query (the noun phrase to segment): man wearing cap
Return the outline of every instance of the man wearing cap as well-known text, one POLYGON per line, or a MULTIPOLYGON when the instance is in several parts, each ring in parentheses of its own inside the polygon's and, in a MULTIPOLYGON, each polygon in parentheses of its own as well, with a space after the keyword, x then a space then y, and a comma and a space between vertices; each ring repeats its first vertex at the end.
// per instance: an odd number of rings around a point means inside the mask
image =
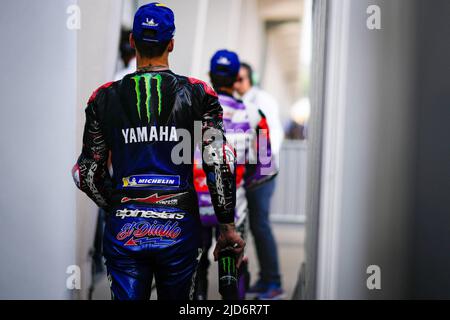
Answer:
POLYGON ((152 279, 155 277, 158 299, 192 300, 195 274, 201 250, 200 223, 197 198, 193 184, 192 156, 195 144, 194 131, 197 122, 202 131, 201 148, 204 155, 203 167, 205 171, 215 213, 220 224, 220 233, 215 250, 215 258, 221 249, 233 247, 240 264, 245 243, 236 231, 234 220, 235 195, 234 150, 228 145, 223 133, 222 110, 215 91, 202 81, 174 74, 169 68, 168 57, 174 48, 174 15, 171 9, 159 3, 152 3, 140 7, 135 15, 130 44, 137 51, 137 71, 118 81, 105 84, 94 92, 88 102, 82 152, 72 171, 76 185, 109 214, 106 220, 103 251, 113 299, 133 299, 146 300, 150 298, 152 279), (187 150, 188 161, 179 161, 181 153, 187 150), (111 161, 113 174, 109 174, 106 164, 109 157, 111 161))
POLYGON ((279 117, 279 108, 276 100, 267 93, 254 85, 254 77, 252 67, 246 63, 242 63, 239 73, 239 78, 234 87, 246 104, 253 104, 257 106, 267 115, 267 124, 270 131, 271 142, 272 144, 271 153, 272 162, 274 165, 265 177, 271 177, 248 192, 247 196, 249 211, 249 224, 254 240, 257 255, 260 267, 259 278, 253 286, 248 291, 248 296, 255 296, 259 299, 270 300, 280 299, 284 297, 284 291, 282 288, 277 249, 277 245, 272 230, 269 217, 271 200, 273 196, 276 184, 276 175, 278 171, 278 162, 281 145, 284 135, 283 129, 279 117))
MULTIPOLYGON (((241 101, 233 97, 235 81, 237 81, 240 68, 239 56, 234 52, 226 50, 219 50, 212 57, 210 63, 210 76, 211 82, 219 97, 219 101, 223 108, 223 120, 226 137, 236 151, 236 197, 235 220, 236 227, 241 237, 245 239, 247 219, 247 206, 246 191, 259 184, 268 177, 257 173, 262 169, 262 164, 258 159, 259 144, 257 140, 260 131, 269 129, 265 126, 265 116, 255 105, 245 104, 241 101)), ((208 251, 212 244, 213 228, 219 223, 215 217, 210 195, 205 185, 206 177, 202 170, 200 165, 195 165, 194 170, 194 180, 196 189, 199 195, 200 214, 203 226, 202 236, 203 240, 203 252, 198 271, 198 280, 196 288, 196 298, 200 300, 206 299, 208 282, 207 277, 209 264, 208 257, 208 251)), ((250 279, 244 262, 238 270, 238 299, 245 299, 246 284, 250 279)), ((197 151, 195 154, 196 164, 202 155, 197 151)), ((270 149, 270 141, 265 141, 269 149, 270 149)))

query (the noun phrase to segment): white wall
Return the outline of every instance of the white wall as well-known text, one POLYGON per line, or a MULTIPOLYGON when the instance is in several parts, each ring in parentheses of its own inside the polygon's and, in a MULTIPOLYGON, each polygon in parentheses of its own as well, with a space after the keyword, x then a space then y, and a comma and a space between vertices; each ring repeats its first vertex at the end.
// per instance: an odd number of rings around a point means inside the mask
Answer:
POLYGON ((278 103, 280 107, 279 112, 282 123, 286 123, 290 118, 290 108, 295 102, 295 95, 292 91, 292 86, 287 84, 284 76, 279 54, 277 54, 279 50, 276 39, 279 33, 273 32, 268 33, 267 42, 266 64, 265 65, 263 78, 261 82, 261 87, 276 97, 278 103))
POLYGON ((375 0, 346 0, 338 2, 331 1, 330 37, 327 73, 328 81, 325 117, 324 161, 322 171, 322 203, 320 219, 319 244, 318 298, 355 299, 401 298, 406 296, 408 283, 411 218, 413 201, 414 139, 415 126, 413 90, 415 82, 414 63, 414 2, 406 0, 389 1, 375 0), (382 273, 382 290, 369 291, 366 286, 366 267, 373 264, 380 266, 382 273), (373 4, 380 5, 382 16, 382 30, 372 31, 366 28, 367 7, 373 4))
MULTIPOLYGON (((113 80, 117 58, 121 17, 122 13, 122 0, 78 0, 82 15, 82 22, 81 29, 77 31, 77 87, 76 118, 77 122, 76 139, 76 151, 78 156, 81 151, 83 130, 85 121, 84 109, 90 96, 100 85, 113 80)), ((77 195, 77 213, 76 228, 77 232, 76 255, 77 264, 81 267, 82 275, 81 291, 77 291, 77 299, 87 299, 87 291, 91 281, 91 258, 88 253, 93 246, 97 217, 98 208, 86 195, 77 190, 73 189, 77 195)), ((76 157, 71 161, 75 163, 76 157)))
POLYGON ((76 33, 66 28, 66 9, 72 1, 47 0, 37 1, 16 0, 2 2, 0 36, 3 42, 0 63, 1 112, 0 121, 0 134, 1 158, 0 175, 3 182, 0 194, 0 253, 1 257, 0 272, 0 299, 64 299, 70 297, 70 293, 66 288, 66 267, 75 263, 75 232, 76 198, 70 170, 76 156, 76 106, 76 33))
POLYGON ((2 114, 0 122, 1 167, 0 174, 6 182, 1 193, 1 247, 0 298, 52 299, 85 298, 90 279, 90 259, 88 253, 93 241, 96 218, 96 209, 92 202, 78 191, 73 183, 70 171, 80 152, 85 104, 91 93, 101 84, 112 79, 116 59, 120 18, 121 0, 73 1, 46 0, 37 2, 21 0, 2 4, 1 16, 2 26, 0 33, 6 44, 2 49, 1 70, 1 90, 2 114), (66 268, 71 265, 81 266, 81 291, 66 290, 66 268), (81 30, 69 30, 66 23, 69 16, 65 11, 72 4, 79 5, 81 16, 81 30))

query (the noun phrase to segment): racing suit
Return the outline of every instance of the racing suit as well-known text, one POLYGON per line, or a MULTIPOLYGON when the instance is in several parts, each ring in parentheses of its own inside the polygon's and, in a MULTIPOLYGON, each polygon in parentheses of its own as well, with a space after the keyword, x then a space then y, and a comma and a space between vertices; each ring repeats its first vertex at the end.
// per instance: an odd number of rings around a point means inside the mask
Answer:
MULTIPOLYGON (((273 171, 267 176, 261 174, 261 169, 264 165, 258 157, 259 144, 258 135, 264 130, 266 151, 270 152, 270 144, 265 115, 254 105, 246 104, 223 92, 219 92, 219 101, 223 108, 223 118, 225 133, 228 141, 236 151, 236 197, 235 222, 238 233, 245 241, 247 228, 247 215, 248 209, 246 195, 246 190, 251 188, 261 183, 269 177, 273 177, 273 171)), ((209 265, 208 252, 212 245, 213 229, 218 223, 214 210, 206 181, 206 176, 202 169, 202 157, 198 148, 194 155, 194 184, 198 194, 201 220, 203 226, 202 231, 203 252, 200 261, 195 293, 195 298, 200 300, 206 299, 208 283, 207 278, 209 265)), ((239 280, 238 287, 238 299, 245 299, 245 288, 248 284, 249 276, 246 264, 244 262, 238 271, 239 280)), ((217 238, 217 227, 214 234, 217 238)))
POLYGON ((103 85, 93 93, 87 104, 82 153, 72 171, 76 185, 109 214, 106 219, 103 249, 113 299, 150 299, 153 275, 155 277, 158 299, 192 300, 195 275, 201 251, 200 221, 197 196, 193 184, 193 169, 192 158, 195 145, 200 140, 204 156, 203 167, 217 218, 220 223, 230 223, 234 221, 235 194, 234 151, 227 143, 223 132, 222 109, 215 91, 202 81, 177 75, 170 70, 155 72, 140 71, 126 76, 121 80, 103 85), (110 156, 113 174, 109 174, 106 164, 110 156), (200 133, 194 132, 197 127, 200 133))

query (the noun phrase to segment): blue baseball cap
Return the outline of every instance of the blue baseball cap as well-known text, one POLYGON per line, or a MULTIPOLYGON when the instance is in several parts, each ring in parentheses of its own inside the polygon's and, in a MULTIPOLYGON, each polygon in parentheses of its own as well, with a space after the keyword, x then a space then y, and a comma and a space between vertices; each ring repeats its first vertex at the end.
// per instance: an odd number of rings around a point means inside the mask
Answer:
POLYGON ((133 37, 137 40, 159 43, 168 41, 172 39, 175 33, 174 14, 172 10, 165 5, 157 2, 153 2, 142 6, 138 9, 134 17, 133 30, 133 37))
POLYGON ((220 50, 215 53, 211 59, 210 66, 210 70, 211 74, 228 77, 234 77, 238 75, 240 67, 240 63, 238 55, 234 52, 226 50, 220 50))

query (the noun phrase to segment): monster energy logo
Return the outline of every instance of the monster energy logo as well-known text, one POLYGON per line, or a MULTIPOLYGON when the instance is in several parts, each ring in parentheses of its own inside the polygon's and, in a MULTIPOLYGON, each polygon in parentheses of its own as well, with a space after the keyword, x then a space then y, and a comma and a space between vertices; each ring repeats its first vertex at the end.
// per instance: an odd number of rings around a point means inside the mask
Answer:
POLYGON ((233 273, 236 271, 235 266, 235 259, 232 257, 224 257, 221 259, 223 270, 228 273, 233 272, 233 273))
POLYGON ((146 74, 138 74, 132 77, 135 82, 135 88, 137 99, 137 110, 140 120, 141 118, 141 100, 142 102, 140 84, 141 79, 144 79, 146 98, 145 102, 145 106, 148 123, 150 123, 151 117, 150 103, 151 101, 151 89, 152 80, 155 79, 156 81, 156 85, 158 96, 158 117, 161 112, 161 84, 162 78, 160 74, 150 74, 144 73, 146 74))

